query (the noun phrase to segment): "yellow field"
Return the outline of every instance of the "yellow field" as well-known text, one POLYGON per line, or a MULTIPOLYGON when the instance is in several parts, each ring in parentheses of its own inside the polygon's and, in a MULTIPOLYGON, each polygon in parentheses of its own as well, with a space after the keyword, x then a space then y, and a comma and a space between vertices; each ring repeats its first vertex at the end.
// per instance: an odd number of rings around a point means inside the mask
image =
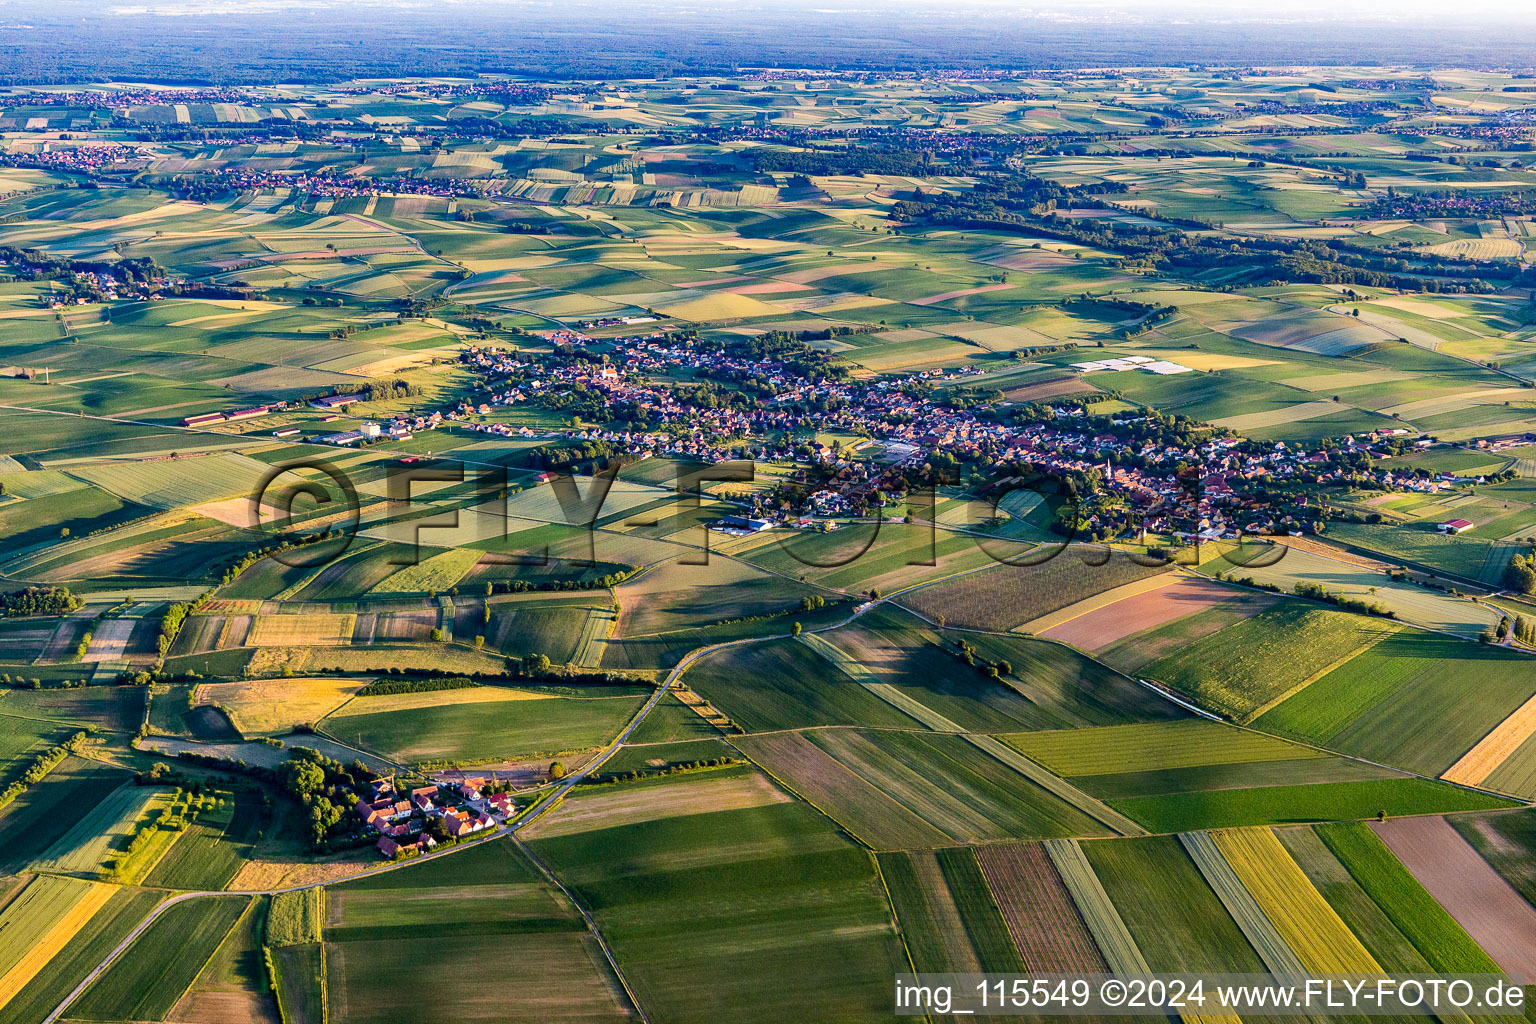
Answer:
POLYGON ((783 313, 783 309, 748 296, 721 292, 705 297, 679 303, 658 304, 657 308, 668 315, 694 321, 703 321, 761 316, 783 313))
POLYGON ((246 641, 248 646, 337 646, 350 644, 356 618, 355 614, 314 613, 298 615, 260 615, 254 618, 246 641))
POLYGON ((503 702, 552 699, 551 694, 499 686, 487 686, 361 697, 333 710, 332 717, 338 718, 389 711, 410 710, 429 707, 475 703, 499 703, 503 702))
POLYGON ((1172 350, 1136 349, 1135 354, 1147 356, 1156 359, 1172 361, 1199 371, 1207 371, 1249 368, 1268 365, 1274 365, 1279 361, 1190 350, 1172 350))
POLYGON ((1269 828, 1216 829, 1210 833, 1218 848, 1270 921, 1309 971, 1321 973, 1381 974, 1380 966, 1314 887, 1269 828))
POLYGON ((1461 256, 1482 259, 1514 258, 1519 256, 1521 249, 1520 243, 1508 238, 1485 238, 1481 239, 1464 239, 1445 242, 1423 248, 1421 252, 1435 255, 1456 257, 1461 256))
POLYGON ((2 1007, 44 968, 75 936, 117 891, 117 887, 103 883, 92 882, 83 884, 89 887, 78 902, 39 939, 0 979, 0 1007, 2 1007))
POLYGON ((326 677, 307 678, 277 678, 201 685, 198 689, 198 702, 216 704, 225 709, 235 727, 246 736, 288 732, 295 724, 317 722, 350 698, 365 682, 360 680, 326 677))
POLYGON ((1443 773, 1442 779, 1470 786, 1479 786, 1511 755, 1527 740, 1536 734, 1536 696, 1533 696, 1501 722, 1459 760, 1443 773))

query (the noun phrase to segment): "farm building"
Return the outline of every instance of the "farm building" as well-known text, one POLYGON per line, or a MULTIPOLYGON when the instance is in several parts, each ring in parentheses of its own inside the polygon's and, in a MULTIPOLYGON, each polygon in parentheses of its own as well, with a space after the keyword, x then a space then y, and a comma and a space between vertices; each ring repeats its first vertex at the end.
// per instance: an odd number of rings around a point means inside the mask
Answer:
POLYGON ((761 532, 771 528, 772 524, 768 521, 737 515, 726 515, 715 521, 714 528, 721 531, 740 534, 761 532))
POLYGON ((265 405, 257 406, 233 411, 228 414, 226 419, 230 421, 235 421, 253 418, 265 415, 271 411, 271 406, 265 405))
POLYGON ((1449 534, 1459 534, 1471 529, 1476 525, 1473 522, 1462 519, 1455 519, 1440 524, 1439 528, 1442 533, 1449 534))

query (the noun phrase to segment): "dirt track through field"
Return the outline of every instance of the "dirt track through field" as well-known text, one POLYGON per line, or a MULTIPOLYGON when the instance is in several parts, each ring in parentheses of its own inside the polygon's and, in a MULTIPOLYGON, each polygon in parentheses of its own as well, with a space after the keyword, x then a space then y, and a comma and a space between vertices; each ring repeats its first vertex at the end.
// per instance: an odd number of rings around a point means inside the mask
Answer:
POLYGON ((1414 817, 1373 824, 1372 828, 1424 887, 1506 972, 1536 979, 1536 910, 1476 852, 1443 817, 1414 817))

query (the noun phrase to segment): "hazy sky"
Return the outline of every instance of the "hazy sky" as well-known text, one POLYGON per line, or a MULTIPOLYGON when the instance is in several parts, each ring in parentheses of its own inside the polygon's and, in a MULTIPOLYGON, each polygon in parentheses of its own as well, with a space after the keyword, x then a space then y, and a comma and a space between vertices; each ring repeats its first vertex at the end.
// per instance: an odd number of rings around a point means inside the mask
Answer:
MULTIPOLYGON (((746 0, 701 0, 674 4, 681 14, 690 8, 719 14, 730 10, 797 9, 838 16, 863 11, 875 16, 906 12, 952 12, 968 8, 983 9, 1008 20, 1115 21, 1220 23, 1225 22, 1263 22, 1278 23, 1335 19, 1462 23, 1471 20, 1536 24, 1536 4, 1527 0, 1318 0, 746 0)), ((150 14, 184 15, 249 14, 356 7, 397 8, 479 8, 504 12, 550 10, 552 14, 567 6, 588 7, 591 3, 556 3, 549 0, 52 0, 45 5, 56 13, 79 12, 82 16, 108 14, 123 16, 150 14)), ((0 13, 39 8, 37 0, 0 0, 0 13)))

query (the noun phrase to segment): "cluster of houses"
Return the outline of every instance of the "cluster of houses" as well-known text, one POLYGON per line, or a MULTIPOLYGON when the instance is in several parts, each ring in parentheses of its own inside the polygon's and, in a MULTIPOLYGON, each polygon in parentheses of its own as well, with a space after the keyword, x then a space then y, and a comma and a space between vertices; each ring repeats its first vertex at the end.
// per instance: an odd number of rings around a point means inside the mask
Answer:
POLYGON ((242 167, 221 169, 206 176, 210 182, 237 191, 254 191, 273 190, 281 194, 299 194, 317 198, 385 197, 403 195, 437 197, 445 199, 478 196, 483 188, 473 181, 452 177, 430 178, 401 177, 379 178, 340 176, 324 173, 264 171, 242 167))
POLYGON ((40 296, 41 307, 52 310, 63 310, 72 305, 87 305, 93 302, 138 301, 162 301, 164 297, 159 289, 170 284, 180 284, 182 280, 157 279, 152 286, 130 287, 109 274, 98 272, 75 271, 72 275, 71 285, 94 293, 94 297, 76 296, 72 300, 69 295, 50 292, 40 296))
POLYGON ((26 149, 19 148, 10 152, 0 153, 0 167, 26 167, 88 174, 114 168, 121 168, 132 162, 142 165, 148 162, 147 152, 136 147, 94 143, 86 145, 56 144, 50 140, 26 149))
POLYGON ((485 777, 475 776, 450 784, 436 784, 415 788, 406 793, 397 791, 391 778, 372 781, 370 798, 359 797, 354 811, 367 827, 378 833, 377 849, 386 858, 427 852, 439 844, 432 832, 457 840, 496 828, 516 812, 515 803, 508 793, 485 793, 485 777))
MULTIPOLYGON (((1110 534, 1135 522, 1153 531, 1182 532, 1207 538, 1299 530, 1306 499, 1286 499, 1285 507, 1273 507, 1252 495, 1252 483, 1352 484, 1426 493, 1448 491, 1460 481, 1455 476, 1387 466, 1410 430, 1396 426, 1338 440, 1332 451, 1281 442, 1264 448, 1235 437, 1188 445, 1136 438, 1137 430, 1116 431, 1145 421, 1140 415, 1112 419, 1109 430, 1091 429, 1080 407, 1054 406, 1050 419, 1021 425, 932 402, 924 385, 963 374, 955 371, 925 371, 904 379, 869 382, 806 377, 784 361, 723 353, 657 332, 655 336, 614 339, 614 362, 574 361, 552 366, 515 352, 470 348, 464 359, 486 378, 489 392, 480 403, 463 403, 455 415, 490 414, 497 408, 579 386, 602 394, 609 403, 631 402, 645 413, 648 430, 626 431, 595 428, 555 436, 610 441, 633 455, 667 455, 713 462, 731 458, 798 459, 832 470, 830 484, 812 494, 803 509, 756 507, 756 521, 782 520, 792 515, 841 516, 896 500, 891 469, 921 468, 937 452, 991 464, 1025 464, 1056 473, 1096 473, 1109 497, 1084 525, 1110 534), (679 369, 697 377, 749 381, 773 396, 750 406, 696 406, 647 381, 647 374, 674 375, 679 369), (833 430, 880 440, 888 456, 883 462, 856 458, 851 450, 794 437, 833 430), (1194 503, 1181 475, 1190 465, 1201 469, 1194 503)), ((1138 369, 1160 374, 1186 371, 1180 363, 1163 367, 1147 357, 1133 356, 1074 365, 1083 372, 1138 369)), ((528 428, 491 423, 471 426, 492 433, 534 435, 528 428)), ((1436 443, 1422 438, 1410 446, 1417 452, 1436 443)), ((721 524, 722 529, 743 529, 745 524, 721 524)))

